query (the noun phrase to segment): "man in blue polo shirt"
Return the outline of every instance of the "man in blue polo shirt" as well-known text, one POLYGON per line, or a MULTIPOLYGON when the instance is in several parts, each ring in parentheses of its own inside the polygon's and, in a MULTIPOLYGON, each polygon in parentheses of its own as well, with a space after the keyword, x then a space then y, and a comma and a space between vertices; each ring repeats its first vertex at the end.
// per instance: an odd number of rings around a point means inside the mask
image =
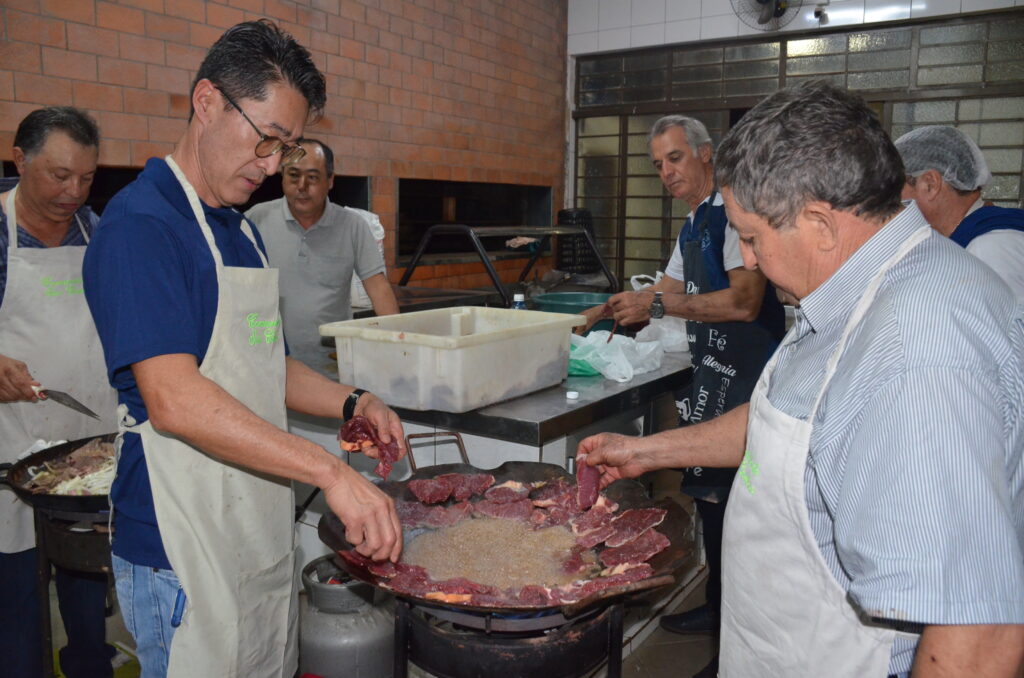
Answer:
POLYGON ((123 445, 112 495, 118 526, 113 545, 118 594, 146 676, 261 676, 290 678, 296 671, 293 502, 290 479, 321 487, 330 507, 346 525, 346 537, 361 553, 376 559, 398 559, 402 532, 391 500, 355 471, 321 447, 286 432, 285 407, 318 416, 366 415, 386 441, 403 439, 399 418, 375 395, 332 382, 286 355, 278 306, 277 270, 269 268, 259 234, 230 206, 245 202, 266 177, 305 153, 296 143, 309 119, 323 114, 325 83, 306 49, 269 21, 239 23, 221 36, 201 63, 191 93, 192 113, 185 133, 170 157, 150 160, 139 177, 110 202, 87 253, 84 274, 88 299, 103 345, 109 378, 119 392, 123 445))

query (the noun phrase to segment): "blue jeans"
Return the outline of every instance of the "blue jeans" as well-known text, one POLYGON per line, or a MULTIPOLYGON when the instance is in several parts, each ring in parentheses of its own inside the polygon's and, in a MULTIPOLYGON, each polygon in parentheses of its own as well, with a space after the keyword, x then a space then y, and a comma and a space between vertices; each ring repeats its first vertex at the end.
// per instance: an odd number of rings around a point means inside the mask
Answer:
POLYGON ((170 646, 175 629, 171 622, 180 587, 179 580, 172 570, 135 565, 113 554, 112 561, 118 598, 126 628, 135 639, 137 656, 141 667, 141 678, 164 678, 167 674, 170 646))

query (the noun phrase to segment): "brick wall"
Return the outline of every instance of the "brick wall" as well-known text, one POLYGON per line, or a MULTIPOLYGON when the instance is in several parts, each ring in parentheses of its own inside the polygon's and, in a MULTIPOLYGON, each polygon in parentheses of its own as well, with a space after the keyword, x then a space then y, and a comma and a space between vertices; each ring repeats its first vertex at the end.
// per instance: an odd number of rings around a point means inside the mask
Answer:
MULTIPOLYGON (((328 103, 325 119, 307 132, 326 139, 335 151, 338 174, 370 176, 371 209, 379 214, 387 232, 386 259, 395 282, 403 272, 394 266, 398 178, 411 178, 544 185, 554 188, 553 205, 562 205, 565 122, 566 2, 550 0, 2 0, 0 14, 0 158, 10 160, 14 129, 25 114, 42 105, 71 104, 87 109, 98 119, 103 137, 100 160, 103 165, 141 167, 149 157, 167 154, 183 131, 189 106, 188 87, 206 50, 226 28, 241 21, 263 17, 277 21, 310 50, 327 79, 328 103)), ((488 284, 480 263, 417 268, 414 284, 467 288, 488 284)), ((520 262, 498 262, 503 280, 516 280, 520 262)))

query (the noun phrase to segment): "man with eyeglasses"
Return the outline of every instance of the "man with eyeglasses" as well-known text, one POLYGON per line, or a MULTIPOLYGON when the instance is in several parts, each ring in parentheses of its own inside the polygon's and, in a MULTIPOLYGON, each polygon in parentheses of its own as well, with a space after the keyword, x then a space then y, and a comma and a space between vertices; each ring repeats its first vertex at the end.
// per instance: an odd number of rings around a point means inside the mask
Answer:
POLYGON ((143 172, 109 203, 83 265, 86 294, 103 345, 108 377, 119 393, 121 444, 117 477, 111 492, 118 528, 113 541, 113 567, 126 624, 135 638, 143 676, 293 676, 297 668, 292 479, 321 487, 331 509, 345 522, 347 539, 369 558, 396 560, 401 550, 401 530, 392 501, 361 475, 321 447, 285 432, 286 407, 315 416, 366 416, 386 441, 403 439, 397 415, 373 394, 328 380, 286 354, 278 304, 277 270, 269 267, 260 236, 231 205, 243 204, 267 176, 306 153, 296 142, 308 121, 321 115, 326 101, 324 79, 305 48, 269 21, 255 21, 231 27, 209 50, 192 85, 189 126, 169 157, 149 160, 143 172))
POLYGON ((398 314, 398 304, 391 286, 385 275, 385 266, 363 212, 333 203, 329 198, 334 178, 334 159, 332 150, 320 140, 305 138, 298 140, 306 153, 302 159, 287 166, 281 173, 284 197, 254 206, 245 215, 260 229, 271 264, 280 269, 280 287, 283 325, 294 357, 327 376, 336 376, 336 365, 321 343, 318 329, 321 324, 352 318, 350 292, 353 273, 361 280, 377 315, 398 314))

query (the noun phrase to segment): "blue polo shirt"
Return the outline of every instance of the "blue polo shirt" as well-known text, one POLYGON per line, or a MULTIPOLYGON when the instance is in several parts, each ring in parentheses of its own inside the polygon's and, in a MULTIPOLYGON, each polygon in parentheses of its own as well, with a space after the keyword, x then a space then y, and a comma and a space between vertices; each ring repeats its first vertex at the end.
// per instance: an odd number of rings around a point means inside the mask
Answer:
MULTIPOLYGON (((213 257, 183 190, 164 159, 150 159, 137 179, 120 191, 107 206, 86 252, 83 274, 87 300, 102 343, 109 380, 132 417, 140 423, 149 419, 130 365, 160 355, 184 353, 195 355, 201 364, 210 340, 217 308, 218 285, 213 257)), ((137 565, 170 568, 157 525, 148 473, 140 435, 126 434, 111 494, 117 525, 112 547, 113 553, 137 565)), ((263 267, 258 253, 241 228, 242 215, 231 208, 214 208, 202 205, 225 266, 263 267)), ((264 244, 255 232, 261 251, 264 244)))

